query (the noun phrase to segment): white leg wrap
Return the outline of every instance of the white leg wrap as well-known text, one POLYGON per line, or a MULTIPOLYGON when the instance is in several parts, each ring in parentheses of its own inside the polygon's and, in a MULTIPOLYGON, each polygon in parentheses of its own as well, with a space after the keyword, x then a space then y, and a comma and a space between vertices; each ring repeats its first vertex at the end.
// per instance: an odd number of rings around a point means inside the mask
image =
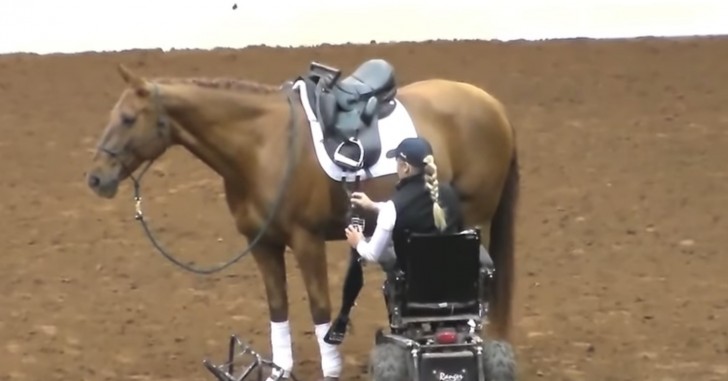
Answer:
POLYGON ((284 377, 289 377, 293 364, 292 344, 289 321, 285 321, 283 322, 271 322, 271 335, 272 357, 272 361, 278 366, 284 369, 284 377))
POLYGON ((321 359, 321 368, 324 377, 333 377, 337 378, 340 377, 342 368, 342 359, 337 347, 337 346, 329 344, 323 340, 330 326, 330 322, 325 324, 315 325, 315 332, 319 347, 321 359))

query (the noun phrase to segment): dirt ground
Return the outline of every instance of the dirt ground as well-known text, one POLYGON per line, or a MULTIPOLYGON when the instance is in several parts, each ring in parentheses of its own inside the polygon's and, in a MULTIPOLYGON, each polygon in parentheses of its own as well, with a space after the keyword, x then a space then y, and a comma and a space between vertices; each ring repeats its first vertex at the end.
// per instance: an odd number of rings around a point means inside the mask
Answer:
MULTIPOLYGON (((99 200, 85 188, 83 173, 110 109, 123 87, 114 66, 121 61, 148 75, 230 75, 276 84, 305 70, 312 59, 349 69, 368 57, 379 56, 392 61, 402 83, 435 76, 473 82, 504 100, 518 128, 523 184, 518 235, 518 278, 515 341, 522 380, 649 381, 728 380, 728 260, 723 251, 728 246, 725 185, 728 178, 728 88, 728 38, 690 39, 674 40, 647 39, 614 41, 569 40, 548 42, 446 42, 283 49, 257 47, 241 50, 99 53, 48 56, 0 55, 0 194, 2 198, 0 282, 0 380, 211 380, 201 361, 204 357, 223 358, 228 334, 237 333, 268 354, 268 324, 263 288, 250 258, 222 274, 201 277, 184 272, 157 255, 132 217, 133 205, 128 183, 114 201, 99 200)), ((164 156, 144 183, 146 212, 160 239, 180 257, 209 265, 225 259, 246 244, 235 232, 223 202, 220 181, 190 155, 178 148, 164 156)), ((354 331, 344 346, 346 379, 361 379, 375 327, 385 325, 377 271, 369 268, 354 331)), ((319 375, 318 353, 299 272, 288 261, 296 373, 306 381, 319 375)), ((329 261, 336 304, 347 255, 342 243, 331 243, 329 261)))

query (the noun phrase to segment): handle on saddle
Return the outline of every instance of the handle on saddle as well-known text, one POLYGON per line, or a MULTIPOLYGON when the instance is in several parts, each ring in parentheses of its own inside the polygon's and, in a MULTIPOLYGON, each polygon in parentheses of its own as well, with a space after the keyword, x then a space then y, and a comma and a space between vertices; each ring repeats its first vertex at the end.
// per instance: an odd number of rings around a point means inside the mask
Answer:
MULTIPOLYGON (((309 70, 314 73, 324 72, 329 75, 325 78, 326 82, 325 87, 329 89, 336 83, 341 75, 341 70, 315 61, 311 62, 309 70)), ((320 79, 325 79, 322 75, 320 79)))

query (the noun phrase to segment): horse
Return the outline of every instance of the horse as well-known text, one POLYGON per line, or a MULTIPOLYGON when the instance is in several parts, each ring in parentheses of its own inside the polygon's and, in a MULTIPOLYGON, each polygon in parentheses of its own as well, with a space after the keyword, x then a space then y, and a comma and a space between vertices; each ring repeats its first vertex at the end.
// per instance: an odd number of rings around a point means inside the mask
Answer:
MULTIPOLYGON (((293 365, 288 317, 288 301, 284 253, 287 245, 298 263, 309 299, 310 313, 316 330, 324 379, 335 380, 341 375, 342 363, 338 348, 324 342, 320 336, 331 326, 331 308, 325 248, 326 241, 343 240, 350 203, 347 188, 325 175, 315 155, 311 128, 301 101, 303 97, 287 85, 274 86, 236 78, 167 77, 147 79, 120 63, 117 68, 125 87, 110 112, 108 121, 100 137, 85 177, 88 187, 100 198, 114 199, 121 182, 130 178, 136 182, 134 172, 144 164, 149 165, 171 146, 182 146, 222 178, 227 204, 239 233, 246 237, 264 285, 268 306, 274 362, 289 372, 293 365), (277 188, 282 198, 275 201, 277 188)), ((483 242, 492 258, 495 269, 494 291, 491 296, 488 328, 493 336, 508 339, 510 335, 514 271, 514 235, 519 186, 519 169, 515 132, 503 104, 488 92, 469 83, 433 78, 410 83, 397 89, 396 98, 406 109, 418 133, 431 143, 441 181, 451 182, 462 201, 465 223, 483 229, 483 242)), ((374 200, 383 200, 393 192, 397 176, 387 175, 361 180, 360 189, 374 200)))

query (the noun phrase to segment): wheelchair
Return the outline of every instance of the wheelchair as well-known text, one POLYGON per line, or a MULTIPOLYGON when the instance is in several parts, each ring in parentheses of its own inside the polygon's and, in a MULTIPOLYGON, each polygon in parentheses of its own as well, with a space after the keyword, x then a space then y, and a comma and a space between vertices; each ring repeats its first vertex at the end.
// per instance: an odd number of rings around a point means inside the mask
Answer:
POLYGON ((488 310, 489 295, 495 269, 481 264, 480 254, 481 242, 479 229, 470 229, 453 234, 439 235, 408 234, 404 244, 398 247, 396 270, 389 271, 382 289, 389 318, 389 328, 387 332, 382 329, 377 331, 369 365, 369 374, 373 381, 515 381, 515 360, 511 344, 480 338, 488 310))

